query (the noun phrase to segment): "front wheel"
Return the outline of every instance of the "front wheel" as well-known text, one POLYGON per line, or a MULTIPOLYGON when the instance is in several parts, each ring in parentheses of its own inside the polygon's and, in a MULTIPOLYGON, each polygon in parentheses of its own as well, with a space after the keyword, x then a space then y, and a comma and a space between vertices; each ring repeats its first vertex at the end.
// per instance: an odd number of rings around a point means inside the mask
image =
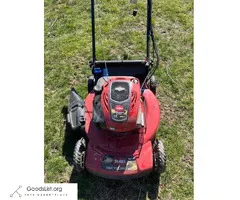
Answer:
POLYGON ((163 173, 165 171, 166 167, 166 155, 163 143, 159 139, 155 139, 153 143, 153 153, 154 167, 154 171, 158 173, 163 173))
POLYGON ((86 141, 83 137, 79 139, 76 144, 74 149, 73 156, 73 164, 77 172, 80 172, 84 170, 85 166, 86 147, 86 141))

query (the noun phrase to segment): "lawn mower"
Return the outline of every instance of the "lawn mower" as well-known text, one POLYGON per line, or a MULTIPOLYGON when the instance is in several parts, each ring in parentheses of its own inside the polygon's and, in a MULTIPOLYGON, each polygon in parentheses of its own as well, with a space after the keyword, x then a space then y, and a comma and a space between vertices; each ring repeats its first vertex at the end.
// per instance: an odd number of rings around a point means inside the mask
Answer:
MULTIPOLYGON (((146 54, 146 57, 142 60, 97 60, 96 56, 95 39, 95 29, 94 0, 91 0, 92 44, 92 59, 89 63, 92 73, 88 80, 88 94, 84 101, 79 95, 73 87, 71 90, 68 108, 67 121, 71 128, 79 132, 80 138, 76 143, 73 154, 73 164, 76 171, 81 172, 85 170, 95 175, 111 179, 115 179, 136 178, 145 176, 152 172, 161 173, 165 171, 166 165, 166 157, 163 144, 156 136, 160 120, 160 108, 159 103, 156 97, 156 82, 154 73, 159 64, 159 56, 156 43, 154 39, 153 29, 151 21, 152 7, 152 0, 147 0, 146 54), (150 57, 150 43, 152 41, 153 53, 156 57, 156 63, 150 57)), ((137 15, 137 10, 133 9, 133 16, 137 15)))

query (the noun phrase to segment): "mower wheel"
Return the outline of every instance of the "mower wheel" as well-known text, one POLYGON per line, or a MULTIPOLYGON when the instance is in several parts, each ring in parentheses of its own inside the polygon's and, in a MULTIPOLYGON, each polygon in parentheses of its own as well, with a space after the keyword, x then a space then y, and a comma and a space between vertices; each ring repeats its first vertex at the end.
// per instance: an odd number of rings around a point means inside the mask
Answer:
POLYGON ((158 173, 163 173, 165 171, 166 167, 166 155, 162 141, 161 141, 157 139, 155 139, 153 143, 153 151, 154 167, 154 171, 158 173))
POLYGON ((156 94, 156 87, 157 83, 156 85, 156 79, 154 75, 152 77, 151 75, 150 82, 150 89, 154 94, 155 96, 156 94))
POLYGON ((85 166, 85 162, 86 148, 86 141, 83 137, 79 139, 76 144, 74 149, 73 156, 73 164, 77 172, 80 172, 84 170, 85 166))
POLYGON ((88 93, 89 93, 93 90, 95 83, 95 79, 93 75, 90 75, 88 78, 88 93))

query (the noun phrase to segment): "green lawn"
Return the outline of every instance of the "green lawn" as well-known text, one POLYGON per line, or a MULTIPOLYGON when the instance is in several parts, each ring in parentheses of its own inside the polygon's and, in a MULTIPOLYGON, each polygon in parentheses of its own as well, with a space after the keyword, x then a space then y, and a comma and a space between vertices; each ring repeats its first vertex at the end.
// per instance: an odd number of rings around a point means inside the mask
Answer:
MULTIPOLYGON (((45 84, 45 182, 67 182, 71 181, 78 182, 79 194, 79 199, 156 199, 157 195, 159 199, 193 199, 193 68, 193 0, 153 0, 153 21, 155 29, 155 36, 161 56, 161 65, 155 74, 158 82, 157 96, 161 104, 161 124, 156 136, 163 140, 167 154, 167 170, 160 178, 152 176, 130 181, 111 181, 96 177, 87 173, 77 176, 72 172, 72 168, 66 160, 62 152, 66 150, 64 118, 62 110, 68 103, 70 87, 74 87, 83 98, 87 93, 87 77, 91 72, 88 66, 88 62, 91 58, 91 41, 90 0, 45 0, 45 84)), ((134 6, 129 4, 129 0, 99 0, 96 8, 98 12, 96 23, 102 26, 96 25, 97 36, 97 59, 144 59, 145 53, 145 34, 146 14, 144 7, 147 3, 143 0, 139 0, 137 17, 130 16, 134 6), (98 33, 101 27, 101 34, 98 33)), ((67 145, 72 146, 71 142, 67 145)))

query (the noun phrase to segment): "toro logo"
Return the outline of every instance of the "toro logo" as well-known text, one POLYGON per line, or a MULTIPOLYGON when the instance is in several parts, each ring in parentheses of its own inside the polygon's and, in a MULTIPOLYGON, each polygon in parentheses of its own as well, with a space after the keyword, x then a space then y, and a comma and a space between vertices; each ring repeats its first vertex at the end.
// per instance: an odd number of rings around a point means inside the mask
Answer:
POLYGON ((124 110, 123 105, 116 105, 115 107, 115 111, 119 112, 123 112, 124 110))
POLYGON ((125 164, 126 162, 126 160, 122 159, 114 159, 114 163, 119 164, 125 164))

